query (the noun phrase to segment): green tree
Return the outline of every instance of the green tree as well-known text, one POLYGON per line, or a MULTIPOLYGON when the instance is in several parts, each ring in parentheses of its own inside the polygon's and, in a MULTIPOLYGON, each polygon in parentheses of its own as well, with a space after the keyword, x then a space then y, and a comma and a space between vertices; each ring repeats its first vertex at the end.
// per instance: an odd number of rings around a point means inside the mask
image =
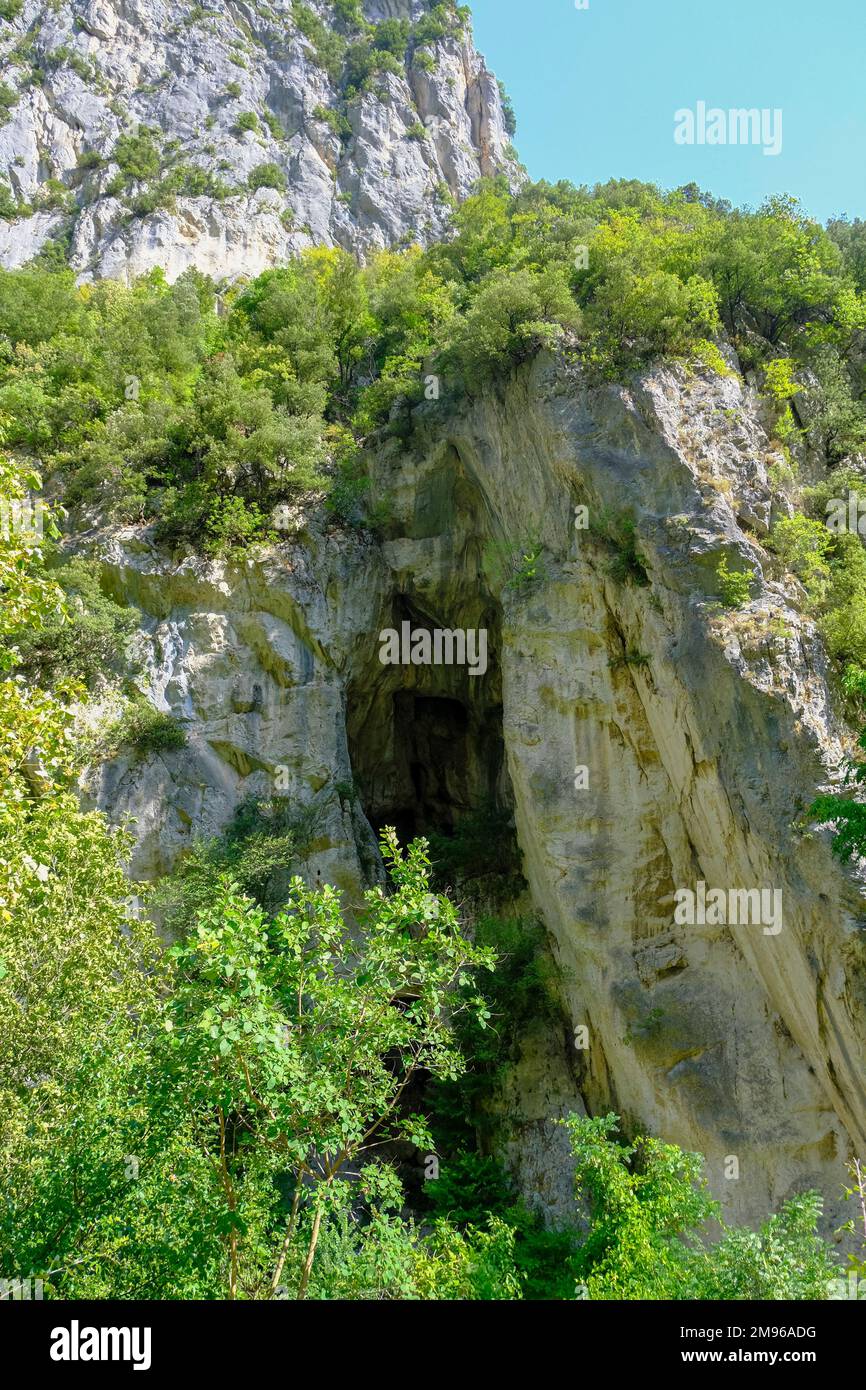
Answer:
POLYGON ((812 367, 817 379, 817 388, 806 394, 814 408, 809 423, 818 435, 822 447, 831 465, 866 443, 866 417, 859 402, 855 401, 850 378, 845 363, 837 349, 825 345, 813 356, 812 367))
POLYGON ((401 1137, 417 1144, 431 1143, 424 1119, 401 1113, 400 1102, 415 1075, 454 1076, 464 1065, 444 1017, 445 1003, 471 966, 493 968, 492 953, 467 942, 450 901, 431 894, 425 845, 417 840, 403 857, 391 830, 381 841, 393 891, 368 890, 357 936, 351 937, 334 890, 328 887, 310 891, 298 877, 292 881, 286 906, 272 921, 229 880, 221 882, 211 906, 199 913, 195 933, 172 952, 178 982, 168 1008, 156 1083, 192 1116, 197 1142, 215 1165, 221 1198, 214 1217, 228 1248, 228 1296, 237 1298, 246 1280, 261 1278, 245 1233, 261 1229, 261 1211, 275 1218, 278 1174, 291 1175, 292 1202, 269 1279, 276 1291, 304 1218, 306 1250, 298 1272, 297 1297, 306 1296, 323 1220, 340 1208, 351 1171, 360 1163, 369 1196, 387 1204, 400 1196, 392 1170, 371 1160, 374 1148, 401 1137))
POLYGON ((490 374, 505 371, 528 357, 541 346, 552 347, 559 341, 566 327, 577 325, 578 314, 563 274, 557 267, 542 272, 502 270, 492 272, 480 288, 465 316, 457 318, 446 357, 454 362, 458 370, 470 386, 477 386, 490 374))
POLYGON ((846 217, 829 220, 827 227, 827 233, 841 250, 844 263, 861 294, 866 294, 866 220, 859 218, 849 221, 846 217))
POLYGON ((736 333, 749 315, 756 322, 762 335, 773 346, 792 330, 810 319, 831 318, 841 287, 841 258, 836 247, 821 227, 805 216, 795 199, 779 197, 768 200, 756 213, 737 213, 714 223, 711 242, 707 250, 707 267, 720 291, 723 316, 729 330, 736 333))
MULTIPOLYGON (((38 1170, 64 1130, 70 1095, 74 1094, 83 1056, 108 1029, 148 1014, 156 965, 155 942, 150 927, 129 911, 130 885, 122 869, 129 845, 126 835, 109 830, 101 814, 82 812, 70 785, 77 763, 72 717, 65 703, 20 675, 0 680, 0 1059, 0 1141, 8 1212, 22 1216, 33 1200, 38 1170)), ((44 571, 39 534, 8 525, 0 529, 0 632, 5 644, 22 630, 48 631, 63 620, 63 592, 44 571)), ((0 498, 13 501, 39 482, 0 457, 0 498)), ((8 668, 21 662, 15 645, 3 645, 0 663, 8 668)), ((6 1239, 0 1240, 5 1262, 16 1250, 7 1226, 6 1239)), ((43 522, 43 536, 53 528, 49 518, 43 522)), ((55 1210, 53 1217, 63 1227, 63 1216, 55 1210)))
POLYGON ((72 271, 49 272, 27 268, 16 271, 0 270, 0 334, 14 341, 34 346, 46 341, 56 334, 74 331, 80 322, 81 297, 75 286, 75 277, 72 271))
POLYGON ((373 326, 369 310, 366 282, 356 261, 344 251, 321 248, 310 253, 307 263, 314 278, 322 307, 327 334, 332 346, 339 374, 339 386, 344 389, 351 384, 373 326))
POLYGON ((50 572, 65 595, 65 607, 46 613, 39 627, 26 626, 13 635, 18 654, 16 667, 37 685, 50 688, 65 679, 78 682, 93 690, 98 689, 106 680, 122 675, 127 667, 126 646, 139 621, 137 610, 120 606, 103 593, 100 585, 98 563, 78 558, 50 572))

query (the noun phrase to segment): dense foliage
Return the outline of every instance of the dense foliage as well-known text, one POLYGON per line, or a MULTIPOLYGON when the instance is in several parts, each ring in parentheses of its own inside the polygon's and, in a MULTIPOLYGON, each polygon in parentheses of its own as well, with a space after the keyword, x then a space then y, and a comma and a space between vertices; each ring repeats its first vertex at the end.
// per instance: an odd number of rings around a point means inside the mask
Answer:
POLYGON ((814 1232, 822 1201, 814 1192, 790 1198, 757 1232, 722 1227, 720 1240, 709 1248, 701 1237, 720 1221, 718 1204, 711 1199, 701 1176, 702 1158, 652 1138, 639 1138, 631 1145, 617 1144, 612 1138, 618 1127, 616 1115, 588 1119, 571 1116, 568 1122, 577 1164, 578 1188, 588 1199, 593 1224, 578 1258, 578 1275, 584 1279, 590 1299, 820 1299, 826 1297, 829 1281, 838 1274, 838 1265, 814 1232))
MULTIPOLYGON (((858 275, 858 241, 834 223, 838 243, 788 200, 776 199, 755 213, 734 212, 689 188, 665 195, 644 184, 614 183, 592 189, 530 184, 514 195, 494 179, 455 210, 453 238, 430 249, 382 253, 363 268, 342 250, 314 250, 286 267, 220 293, 217 315, 215 286, 191 272, 170 287, 156 271, 130 289, 105 283, 76 288, 71 272, 34 267, 0 274, 0 403, 13 449, 66 479, 66 500, 119 520, 154 518, 164 539, 218 550, 270 534, 273 507, 301 491, 330 491, 337 515, 358 521, 364 484, 357 450, 376 429, 407 432, 433 373, 445 396, 458 396, 506 373, 542 346, 566 348, 601 374, 623 373, 658 354, 675 354, 726 369, 713 339, 724 326, 746 366, 759 368, 778 413, 780 438, 791 443, 799 428, 793 414, 807 397, 809 426, 833 468, 866 438, 860 359, 866 316, 858 275)), ((832 632, 832 644, 845 659, 861 639, 847 630, 832 632)), ((146 158, 139 138, 123 156, 129 162, 146 158)))
MULTIPOLYGON (((454 213, 452 236, 434 247, 381 253, 362 266, 344 251, 317 249, 248 283, 219 288, 192 271, 170 286, 156 271, 129 288, 107 283, 76 287, 71 271, 39 265, 0 274, 0 405, 11 447, 21 462, 63 480, 65 505, 95 519, 154 522, 160 540, 214 554, 279 536, 283 503, 319 499, 339 524, 387 526, 387 504, 368 505, 365 448, 385 432, 408 438, 419 412, 456 401, 502 379, 543 347, 579 360, 590 377, 622 376, 661 355, 676 356, 700 370, 730 371, 720 348, 724 332, 765 397, 774 448, 786 461, 773 480, 797 513, 777 523, 769 544, 778 572, 801 579, 803 605, 815 613, 850 704, 861 709, 866 667, 866 555, 858 535, 824 526, 829 500, 866 493, 859 451, 866 443, 866 408, 863 403, 866 332, 861 226, 836 220, 824 231, 787 198, 775 198, 755 212, 734 210, 689 186, 666 195, 650 185, 622 181, 589 188, 529 183, 513 195, 502 180, 486 180, 454 213), (808 489, 797 484, 798 460, 806 446, 824 459, 824 479, 808 489)), ((609 530, 623 577, 645 583, 631 519, 622 517, 609 530)), ((740 608, 754 596, 753 577, 732 571, 721 556, 717 590, 727 605, 740 608)), ((151 158, 146 131, 127 141, 122 162, 132 168, 151 158)), ((387 54, 387 26, 378 26, 375 51, 387 54)))

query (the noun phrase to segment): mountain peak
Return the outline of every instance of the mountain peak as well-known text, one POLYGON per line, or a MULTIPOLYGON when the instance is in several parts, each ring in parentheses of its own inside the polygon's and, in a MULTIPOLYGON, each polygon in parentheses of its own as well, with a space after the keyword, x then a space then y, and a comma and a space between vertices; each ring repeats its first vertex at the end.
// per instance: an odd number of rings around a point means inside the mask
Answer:
POLYGON ((6 74, 0 100, 0 264, 19 266, 47 243, 60 242, 82 278, 131 278, 160 265, 171 280, 192 266, 221 278, 261 272, 310 245, 339 245, 361 254, 407 241, 426 243, 443 235, 453 198, 462 198, 482 175, 517 172, 498 85, 474 47, 466 7, 429 0, 213 0, 169 5, 166 0, 76 0, 59 8, 48 0, 0 0, 0 62, 6 74))

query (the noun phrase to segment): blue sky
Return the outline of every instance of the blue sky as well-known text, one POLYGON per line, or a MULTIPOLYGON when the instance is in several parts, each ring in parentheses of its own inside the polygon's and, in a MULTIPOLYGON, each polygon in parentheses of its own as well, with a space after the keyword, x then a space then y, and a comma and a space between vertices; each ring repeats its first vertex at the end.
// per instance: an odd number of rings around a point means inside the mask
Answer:
POLYGON ((866 216, 866 0, 589 0, 589 9, 577 11, 574 0, 470 0, 477 44, 510 92, 518 119, 517 148, 532 177, 588 183, 613 177, 636 177, 671 187, 694 180, 711 192, 739 204, 758 205, 768 194, 786 192, 799 196, 809 213, 822 220, 835 215, 866 216), (760 145, 677 145, 674 140, 674 113, 703 101, 710 108, 754 107, 782 110, 782 151, 776 156, 765 156, 760 145))

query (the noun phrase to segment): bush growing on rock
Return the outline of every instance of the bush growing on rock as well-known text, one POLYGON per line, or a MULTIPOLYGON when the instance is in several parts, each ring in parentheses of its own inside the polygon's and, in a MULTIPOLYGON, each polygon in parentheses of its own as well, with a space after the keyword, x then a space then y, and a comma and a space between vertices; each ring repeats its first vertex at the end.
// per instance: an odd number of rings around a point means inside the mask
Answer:
MULTIPOLYGON (((790 200, 775 199, 754 213, 735 212, 689 187, 665 195, 651 185, 622 181, 585 189, 562 183, 525 185, 516 195, 498 178, 484 181, 454 212, 454 236, 430 249, 382 253, 363 268, 343 251, 314 250, 228 296, 220 319, 213 314, 213 289, 200 278, 184 276, 171 288, 155 273, 127 291, 120 286, 76 288, 71 274, 32 269, 0 274, 0 332, 8 346, 0 361, 0 409, 10 417, 10 442, 65 473, 69 498, 120 518, 158 520, 163 536, 213 549, 265 536, 271 507, 301 491, 326 492, 342 467, 325 442, 332 426, 350 430, 359 446, 381 429, 408 435, 432 371, 452 398, 502 378, 541 349, 569 352, 602 377, 619 377, 664 353, 729 371, 713 340, 722 323, 736 347, 765 363, 766 388, 786 408, 791 439, 800 432, 792 411, 807 401, 810 426, 832 466, 866 440, 866 410, 857 395, 856 343, 866 318, 851 237, 837 244, 790 200), (141 383, 134 396, 124 394, 132 376, 141 383), (35 351, 24 361, 21 344, 35 351)), ((162 160, 153 132, 142 128, 116 142, 121 188, 142 181, 134 206, 140 216, 181 194, 228 195, 208 171, 169 162, 154 184, 162 160)), ((826 629, 839 655, 861 645, 842 573, 857 561, 840 541, 828 558, 834 576, 826 629)), ((405 35, 399 24, 364 36, 363 53, 393 58, 405 35)), ((251 171, 247 186, 285 189, 285 174, 267 161, 251 171)), ((322 107, 315 112, 342 134, 346 117, 322 107)), ((298 23, 313 24, 296 5, 298 23)))

